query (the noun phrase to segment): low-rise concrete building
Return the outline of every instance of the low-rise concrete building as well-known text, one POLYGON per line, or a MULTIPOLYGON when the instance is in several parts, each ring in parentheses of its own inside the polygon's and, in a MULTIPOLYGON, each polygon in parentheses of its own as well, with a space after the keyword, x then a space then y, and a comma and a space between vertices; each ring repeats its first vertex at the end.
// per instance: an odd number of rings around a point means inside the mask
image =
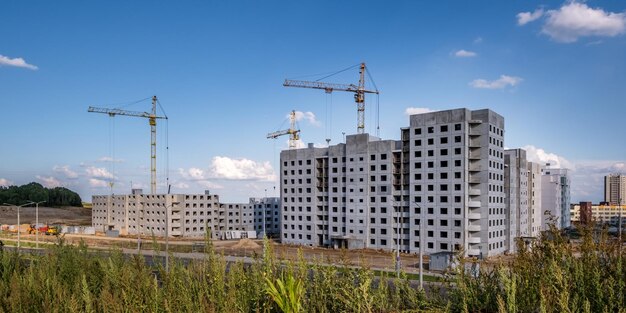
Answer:
POLYGON ((592 221, 598 223, 617 224, 621 215, 622 218, 622 223, 626 223, 626 205, 612 205, 606 202, 603 202, 599 204, 593 204, 590 202, 579 202, 581 203, 571 205, 571 214, 573 222, 579 222, 583 223, 588 217, 592 221))
POLYGON ((214 238, 222 238, 221 233, 228 231, 252 231, 256 229, 255 212, 255 203, 252 199, 249 203, 221 203, 218 195, 204 194, 144 194, 139 190, 133 190, 133 194, 125 195, 97 195, 92 197, 92 223, 97 231, 118 231, 122 235, 136 235, 149 236, 153 235, 161 237, 168 235, 174 237, 204 237, 209 230, 214 238))

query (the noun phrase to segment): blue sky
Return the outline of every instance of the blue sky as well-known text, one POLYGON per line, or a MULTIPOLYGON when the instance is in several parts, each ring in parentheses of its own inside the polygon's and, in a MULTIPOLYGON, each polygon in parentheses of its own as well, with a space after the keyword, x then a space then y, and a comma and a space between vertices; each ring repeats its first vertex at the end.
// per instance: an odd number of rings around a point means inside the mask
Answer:
MULTIPOLYGON (((506 147, 526 147, 532 159, 571 168, 574 182, 572 200, 602 201, 602 174, 626 171, 626 131, 622 124, 626 113, 626 3, 620 1, 555 2, 517 1, 466 2, 384 1, 221 1, 158 2, 154 1, 6 1, 0 11, 0 139, 0 185, 39 182, 48 186, 65 186, 79 192, 86 201, 94 194, 108 194, 107 180, 115 179, 114 193, 127 193, 131 185, 149 190, 149 125, 144 119, 117 116, 112 123, 107 115, 87 113, 88 106, 117 107, 157 94, 168 116, 169 167, 172 192, 189 193, 209 189, 227 201, 245 201, 251 196, 275 195, 279 151, 287 147, 287 138, 267 140, 266 133, 288 127, 286 116, 293 109, 305 113, 299 123, 302 141, 322 145, 329 136, 337 144, 344 133, 356 133, 356 111, 351 94, 337 92, 330 96, 321 91, 282 87, 283 79, 340 70, 365 61, 380 92, 380 137, 398 140, 400 127, 408 126, 408 112, 466 107, 472 109, 489 108, 506 117, 506 147), (113 154, 117 162, 104 161, 113 154)), ((165 192, 165 123, 158 124, 158 153, 159 191, 165 192)), ((375 97, 366 98, 366 130, 375 134, 375 97)), ((330 79, 340 83, 356 83, 358 72, 353 69, 330 79)), ((124 108, 139 111, 149 110, 150 102, 146 101, 124 108)))

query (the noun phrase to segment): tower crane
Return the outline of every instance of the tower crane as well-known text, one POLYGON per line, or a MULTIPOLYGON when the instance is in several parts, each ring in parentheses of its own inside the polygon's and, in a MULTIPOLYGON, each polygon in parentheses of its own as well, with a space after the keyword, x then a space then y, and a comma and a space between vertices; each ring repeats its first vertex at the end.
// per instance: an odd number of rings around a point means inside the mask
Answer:
POLYGON ((278 131, 267 134, 267 139, 275 139, 280 136, 286 135, 290 135, 289 142, 289 148, 291 149, 296 148, 296 141, 299 140, 299 136, 300 130, 296 128, 296 113, 293 109, 289 116, 290 122, 290 128, 285 130, 278 131))
POLYGON ((152 96, 152 109, 150 113, 146 112, 129 111, 120 109, 112 109, 95 107, 91 106, 88 108, 88 112, 108 114, 111 117, 118 115, 144 118, 148 119, 151 130, 151 158, 150 156, 151 163, 151 178, 150 182, 151 190, 151 194, 156 194, 156 119, 167 119, 167 116, 158 116, 156 113, 157 96, 152 96))
POLYGON ((309 81, 285 79, 283 86, 288 87, 310 88, 315 89, 323 89, 327 93, 331 93, 334 91, 340 91, 353 92, 355 101, 357 105, 357 133, 360 134, 364 133, 364 119, 365 104, 364 102, 366 93, 379 94, 379 90, 369 90, 365 89, 365 74, 367 70, 365 63, 360 63, 359 70, 359 80, 358 85, 350 84, 345 84, 329 83, 317 81, 309 81))

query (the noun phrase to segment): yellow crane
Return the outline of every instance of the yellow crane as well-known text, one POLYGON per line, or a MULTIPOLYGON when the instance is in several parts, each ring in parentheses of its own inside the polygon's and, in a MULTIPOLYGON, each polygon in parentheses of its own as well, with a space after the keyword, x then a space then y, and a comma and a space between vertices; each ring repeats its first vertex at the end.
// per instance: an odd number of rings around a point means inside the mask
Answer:
POLYGON ((289 142, 289 148, 291 149, 296 148, 296 143, 299 139, 299 134, 300 130, 296 128, 296 113, 293 109, 289 116, 290 122, 290 128, 285 130, 278 131, 267 134, 267 139, 275 139, 280 136, 286 135, 290 135, 289 142))
POLYGON ((151 178, 150 182, 151 190, 151 194, 156 194, 156 119, 167 119, 167 116, 158 116, 156 113, 157 96, 152 96, 152 110, 150 113, 146 112, 129 111, 120 109, 116 109, 102 108, 90 106, 87 112, 108 114, 111 117, 118 115, 144 118, 148 118, 151 131, 151 155, 150 159, 151 161, 151 178))
MULTIPOLYGON (((357 133, 360 134, 364 133, 365 93, 379 94, 379 90, 369 90, 365 89, 365 74, 367 70, 365 63, 360 63, 359 68, 359 80, 358 85, 350 84, 345 84, 329 83, 317 81, 309 81, 285 79, 283 86, 288 87, 310 88, 315 89, 323 89, 327 93, 331 93, 334 91, 340 91, 353 92, 355 101, 357 105, 357 133)), ((336 73, 325 77, 326 78, 344 71, 343 69, 342 71, 336 73)), ((345 70, 353 68, 351 67, 345 70)))

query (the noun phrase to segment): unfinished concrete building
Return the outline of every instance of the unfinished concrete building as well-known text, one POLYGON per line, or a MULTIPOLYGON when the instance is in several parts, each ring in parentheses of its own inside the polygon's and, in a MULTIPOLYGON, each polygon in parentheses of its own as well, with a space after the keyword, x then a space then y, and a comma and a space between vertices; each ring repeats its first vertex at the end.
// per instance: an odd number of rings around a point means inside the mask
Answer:
POLYGON ((409 127, 401 128, 401 140, 382 140, 367 134, 347 135, 345 142, 325 148, 308 148, 281 151, 281 198, 283 210, 282 242, 315 246, 338 246, 352 248, 367 248, 404 251, 414 253, 422 249, 427 254, 443 251, 463 250, 467 256, 490 256, 505 252, 507 248, 506 239, 509 228, 505 206, 504 179, 504 118, 490 110, 452 110, 411 115, 409 127))
POLYGON ((92 223, 97 231, 117 230, 120 234, 149 236, 153 235, 161 237, 166 236, 166 227, 168 228, 167 235, 174 237, 204 237, 209 229, 214 238, 221 238, 222 232, 229 231, 254 231, 254 206, 247 204, 226 204, 220 203, 218 195, 204 194, 155 194, 142 194, 140 190, 134 190, 132 194, 126 195, 99 195, 93 196, 92 223))

